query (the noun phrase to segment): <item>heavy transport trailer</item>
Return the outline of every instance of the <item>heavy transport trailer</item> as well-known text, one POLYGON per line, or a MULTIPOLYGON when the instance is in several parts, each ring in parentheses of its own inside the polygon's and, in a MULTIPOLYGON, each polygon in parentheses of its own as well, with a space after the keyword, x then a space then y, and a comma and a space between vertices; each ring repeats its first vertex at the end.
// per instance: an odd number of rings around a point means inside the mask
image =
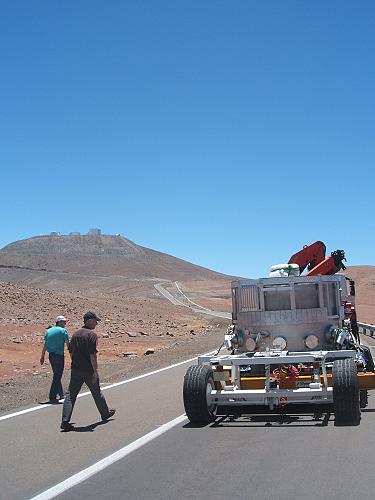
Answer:
POLYGON ((243 408, 265 406, 270 410, 277 409, 284 411, 286 406, 297 404, 311 405, 312 414, 319 413, 319 408, 328 405, 332 406, 336 424, 356 425, 360 423, 361 411, 367 404, 368 391, 375 388, 374 362, 369 348, 361 345, 356 322, 354 305, 355 293, 354 284, 341 275, 294 276, 233 281, 232 286, 232 324, 228 328, 222 348, 226 348, 228 353, 198 357, 198 364, 189 368, 184 379, 183 395, 186 414, 192 423, 206 424, 215 420, 218 408, 224 411, 226 406, 243 408))

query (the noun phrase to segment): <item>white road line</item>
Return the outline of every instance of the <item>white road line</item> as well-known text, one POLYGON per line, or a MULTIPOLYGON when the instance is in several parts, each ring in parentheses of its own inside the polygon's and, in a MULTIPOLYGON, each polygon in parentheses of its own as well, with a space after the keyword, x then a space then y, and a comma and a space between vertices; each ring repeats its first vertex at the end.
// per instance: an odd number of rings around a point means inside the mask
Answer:
POLYGON ((68 490, 82 482, 116 462, 163 434, 169 430, 185 421, 187 418, 185 414, 183 414, 152 431, 119 450, 72 476, 32 498, 29 500, 49 500, 54 498, 58 495, 68 490))
MULTIPOLYGON (((109 385, 101 388, 102 391, 106 390, 144 378, 162 372, 196 360, 198 356, 195 357, 157 370, 156 370, 136 377, 115 383, 109 385)), ((13 413, 1 416, 0 421, 9 419, 14 417, 46 408, 55 405, 46 404, 44 405, 40 405, 13 413)), ((88 391, 78 395, 78 397, 82 397, 90 394, 92 394, 88 391)), ((209 355, 214 353, 217 351, 212 351, 202 355, 209 355)))
POLYGON ((43 405, 42 405, 26 409, 10 414, 6 415, 0 417, 0 421, 3 420, 5 420, 14 417, 24 414, 29 413, 35 411, 44 409, 53 405, 47 404, 43 405))

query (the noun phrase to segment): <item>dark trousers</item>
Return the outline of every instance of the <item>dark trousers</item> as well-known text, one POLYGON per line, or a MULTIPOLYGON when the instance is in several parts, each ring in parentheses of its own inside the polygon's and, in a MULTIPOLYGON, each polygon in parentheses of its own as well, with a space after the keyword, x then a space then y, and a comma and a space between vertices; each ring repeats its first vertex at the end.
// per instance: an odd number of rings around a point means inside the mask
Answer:
POLYGON ((92 378, 93 376, 91 372, 87 372, 75 369, 71 369, 71 378, 68 390, 65 395, 65 399, 63 408, 62 417, 62 422, 69 422, 73 411, 77 396, 84 382, 90 390, 102 419, 106 419, 108 417, 109 411, 106 401, 100 389, 99 380, 98 378, 95 383, 92 383, 92 378))
POLYGON ((53 374, 53 378, 49 394, 49 401, 55 401, 58 394, 60 398, 64 398, 64 394, 62 385, 61 380, 64 368, 64 356, 62 355, 51 352, 49 355, 49 360, 52 368, 53 374))

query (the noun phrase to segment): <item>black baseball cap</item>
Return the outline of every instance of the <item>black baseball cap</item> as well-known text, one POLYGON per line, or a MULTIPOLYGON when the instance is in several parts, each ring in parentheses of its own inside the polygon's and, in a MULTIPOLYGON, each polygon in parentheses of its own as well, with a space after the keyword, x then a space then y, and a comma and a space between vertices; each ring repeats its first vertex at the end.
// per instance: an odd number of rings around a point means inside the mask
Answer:
POLYGON ((90 312, 85 313, 83 318, 85 322, 86 321, 92 319, 94 319, 98 321, 101 321, 101 318, 93 312, 89 311, 90 312))

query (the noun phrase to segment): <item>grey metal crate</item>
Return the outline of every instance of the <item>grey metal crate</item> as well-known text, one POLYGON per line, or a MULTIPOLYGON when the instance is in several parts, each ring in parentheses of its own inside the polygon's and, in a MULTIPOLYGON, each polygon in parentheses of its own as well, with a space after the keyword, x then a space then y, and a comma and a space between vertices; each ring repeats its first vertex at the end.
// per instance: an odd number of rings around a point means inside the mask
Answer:
MULTIPOLYGON (((249 337, 256 338, 260 333, 263 337, 263 343, 262 348, 267 348, 267 343, 272 344, 272 340, 277 336, 283 336, 287 341, 289 350, 306 350, 304 340, 309 335, 315 335, 319 341, 318 349, 325 349, 329 347, 326 338, 326 333, 333 327, 341 325, 344 318, 344 302, 350 299, 353 303, 354 298, 349 295, 345 276, 340 275, 326 276, 320 276, 301 277, 265 278, 254 280, 239 280, 232 282, 233 322, 236 326, 236 331, 245 338, 249 337)), ((239 352, 247 350, 240 347, 239 352)))

